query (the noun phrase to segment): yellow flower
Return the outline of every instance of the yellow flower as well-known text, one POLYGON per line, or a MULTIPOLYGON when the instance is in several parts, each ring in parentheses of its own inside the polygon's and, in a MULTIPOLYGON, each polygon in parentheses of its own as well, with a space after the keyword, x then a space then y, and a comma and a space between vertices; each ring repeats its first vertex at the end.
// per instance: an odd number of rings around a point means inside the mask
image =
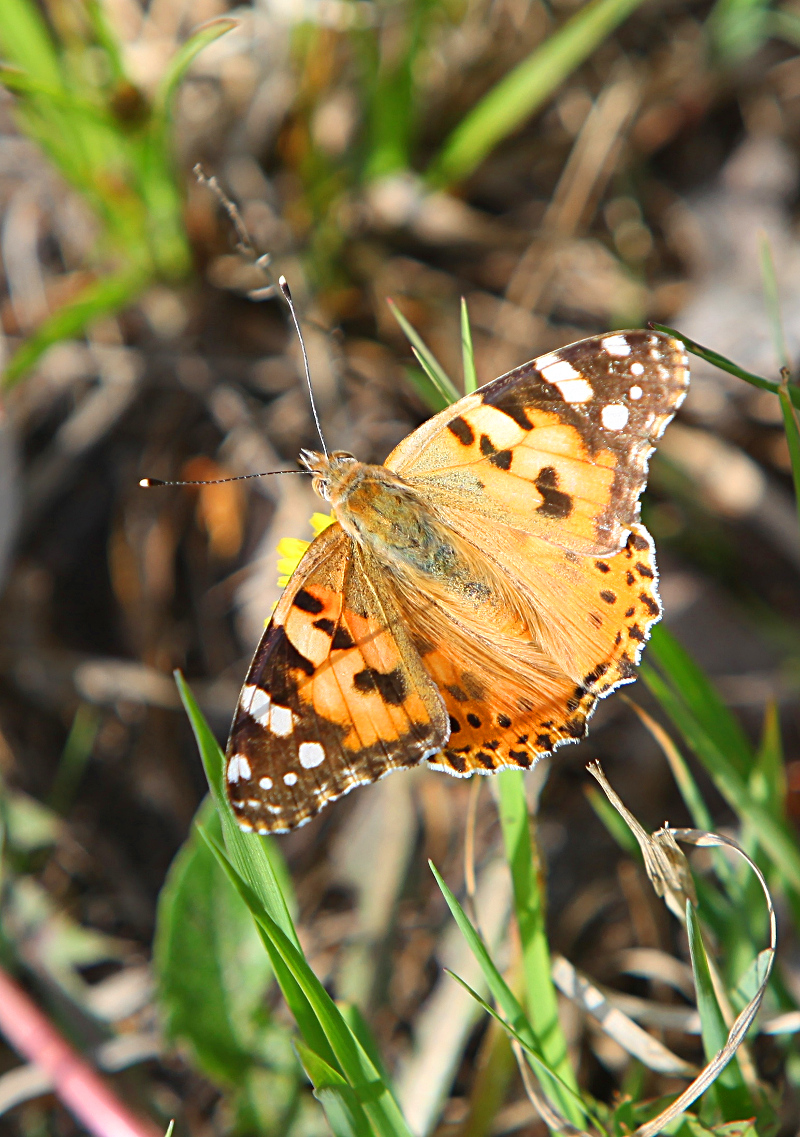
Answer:
MULTIPOLYGON (((278 557, 279 586, 284 587, 288 582, 291 575, 297 567, 310 542, 295 538, 282 538, 278 543, 277 549, 278 557)), ((315 512, 310 519, 311 527, 315 538, 335 521, 334 515, 315 512)))

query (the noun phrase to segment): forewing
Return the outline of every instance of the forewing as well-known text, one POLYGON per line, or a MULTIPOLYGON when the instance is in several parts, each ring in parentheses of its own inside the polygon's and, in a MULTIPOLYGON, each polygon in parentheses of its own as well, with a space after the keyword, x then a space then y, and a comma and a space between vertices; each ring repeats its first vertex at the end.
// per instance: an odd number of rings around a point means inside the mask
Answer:
POLYGON ((287 586, 256 653, 240 697, 228 745, 226 774, 230 801, 242 828, 262 833, 287 831, 309 820, 326 804, 358 785, 372 782, 394 769, 411 766, 436 752, 446 741, 450 730, 441 698, 423 666, 384 584, 381 572, 335 523, 314 540, 287 586))
POLYGON ((540 357, 499 378, 440 413, 400 443, 385 463, 410 482, 445 516, 454 506, 517 528, 568 551, 586 555, 607 555, 619 551, 638 516, 638 500, 646 481, 649 455, 686 393, 689 364, 682 343, 661 333, 626 331, 587 339, 540 357))

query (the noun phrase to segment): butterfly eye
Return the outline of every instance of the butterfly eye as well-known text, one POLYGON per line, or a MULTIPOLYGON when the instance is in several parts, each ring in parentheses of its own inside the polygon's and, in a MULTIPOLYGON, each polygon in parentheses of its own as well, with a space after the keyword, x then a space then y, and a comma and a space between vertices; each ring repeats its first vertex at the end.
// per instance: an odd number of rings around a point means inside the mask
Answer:
POLYGON ((331 454, 331 459, 341 462, 355 462, 358 460, 351 453, 343 451, 336 451, 331 454))

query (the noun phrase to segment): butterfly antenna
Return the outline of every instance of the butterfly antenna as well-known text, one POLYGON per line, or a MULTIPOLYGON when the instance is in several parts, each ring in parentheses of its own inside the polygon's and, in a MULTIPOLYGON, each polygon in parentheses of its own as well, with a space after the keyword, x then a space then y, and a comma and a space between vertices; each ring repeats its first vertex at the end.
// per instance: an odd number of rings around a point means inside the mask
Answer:
POLYGON ((279 286, 288 304, 296 330, 302 351, 306 378, 312 413, 325 457, 329 458, 329 453, 324 439, 314 397, 310 374, 309 363, 305 343, 287 280, 282 274, 279 278, 279 286))
POLYGON ((282 474, 310 474, 307 470, 298 469, 296 470, 282 470, 254 473, 210 480, 191 480, 167 481, 155 478, 144 478, 139 481, 139 487, 150 488, 164 486, 200 486, 220 484, 242 480, 282 474))

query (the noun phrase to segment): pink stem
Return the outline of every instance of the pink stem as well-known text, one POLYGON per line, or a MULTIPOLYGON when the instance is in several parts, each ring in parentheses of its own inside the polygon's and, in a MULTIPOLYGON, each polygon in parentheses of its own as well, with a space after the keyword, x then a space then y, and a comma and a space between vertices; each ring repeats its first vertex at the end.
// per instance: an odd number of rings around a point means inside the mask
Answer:
POLYGON ((121 1103, 95 1071, 63 1038, 18 985, 0 968, 0 1030, 14 1049, 50 1076, 56 1094, 77 1119, 96 1137, 159 1137, 160 1133, 151 1123, 135 1116, 121 1103))

